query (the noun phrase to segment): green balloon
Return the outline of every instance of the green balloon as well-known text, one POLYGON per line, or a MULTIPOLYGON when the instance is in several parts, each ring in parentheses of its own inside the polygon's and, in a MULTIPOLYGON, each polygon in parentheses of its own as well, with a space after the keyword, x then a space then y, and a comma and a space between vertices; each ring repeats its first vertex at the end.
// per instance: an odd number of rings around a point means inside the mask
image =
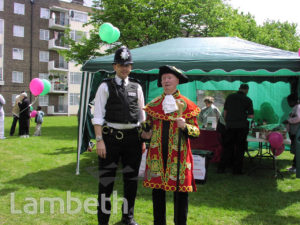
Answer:
POLYGON ((30 106, 30 111, 33 111, 33 106, 30 106))
POLYGON ((113 27, 113 25, 109 23, 103 23, 99 28, 99 35, 101 39, 102 40, 106 42, 109 42, 110 41, 112 36, 114 32, 113 27))
POLYGON ((42 79, 43 85, 44 83, 44 88, 41 94, 40 95, 40 96, 44 96, 45 95, 49 93, 47 92, 49 92, 51 88, 51 84, 48 80, 44 79, 42 79))
POLYGON ((113 28, 113 33, 110 39, 107 41, 109 44, 115 42, 119 39, 120 35, 120 32, 118 28, 114 27, 113 28))

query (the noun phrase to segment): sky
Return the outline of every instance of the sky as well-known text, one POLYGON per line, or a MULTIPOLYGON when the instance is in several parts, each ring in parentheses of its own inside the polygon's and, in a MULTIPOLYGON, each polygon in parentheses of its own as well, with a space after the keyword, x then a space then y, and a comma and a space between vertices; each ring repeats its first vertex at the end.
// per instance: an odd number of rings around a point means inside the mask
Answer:
POLYGON ((255 17, 256 22, 260 25, 262 25, 264 21, 268 19, 283 22, 287 21, 290 23, 298 23, 298 31, 300 31, 300 0, 226 0, 234 9, 238 9, 240 13, 241 12, 249 13, 255 17))

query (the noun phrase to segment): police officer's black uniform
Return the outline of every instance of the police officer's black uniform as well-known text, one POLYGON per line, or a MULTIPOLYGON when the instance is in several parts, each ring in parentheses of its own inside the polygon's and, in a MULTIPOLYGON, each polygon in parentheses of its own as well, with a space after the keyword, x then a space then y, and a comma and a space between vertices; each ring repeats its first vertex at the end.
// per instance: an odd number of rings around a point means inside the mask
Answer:
MULTIPOLYGON (((140 109, 138 103, 138 89, 139 85, 136 80, 129 78, 129 82, 125 87, 123 83, 118 84, 115 78, 104 79, 107 86, 109 94, 105 107, 105 122, 109 125, 103 124, 102 129, 103 138, 106 148, 106 158, 99 157, 99 170, 100 174, 98 200, 99 204, 98 209, 98 220, 100 225, 108 224, 111 208, 110 197, 112 193, 119 160, 122 162, 122 169, 120 169, 123 175, 124 191, 124 196, 122 208, 122 221, 124 224, 133 225, 138 224, 133 220, 134 212, 134 204, 137 191, 138 179, 137 179, 142 153, 142 144, 139 137, 139 128, 135 126, 129 129, 117 129, 109 126, 110 123, 122 125, 138 124, 140 109)), ((125 62, 132 63, 131 55, 126 59, 121 58, 122 52, 123 51, 130 53, 128 49, 121 48, 116 51, 115 56, 114 63, 123 64, 125 62)), ((117 200, 114 194, 114 202, 117 200)))

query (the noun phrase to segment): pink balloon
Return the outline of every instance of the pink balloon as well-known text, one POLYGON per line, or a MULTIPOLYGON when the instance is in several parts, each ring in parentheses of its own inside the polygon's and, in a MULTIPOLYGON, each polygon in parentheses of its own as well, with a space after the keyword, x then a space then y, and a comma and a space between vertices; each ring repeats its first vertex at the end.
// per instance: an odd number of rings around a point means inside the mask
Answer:
POLYGON ((298 54, 300 58, 300 49, 299 47, 298 54))
POLYGON ((38 111, 34 110, 30 113, 30 117, 33 118, 36 116, 37 112, 38 111))
POLYGON ((268 140, 272 148, 278 149, 282 146, 283 142, 283 137, 281 133, 277 132, 271 132, 268 136, 268 140))
POLYGON ((30 90, 33 95, 36 96, 37 96, 42 93, 44 88, 44 84, 42 80, 38 78, 33 78, 35 79, 32 79, 29 85, 30 90))
POLYGON ((278 156, 281 154, 283 154, 281 153, 285 150, 285 146, 283 143, 279 148, 275 149, 276 148, 271 148, 271 150, 273 154, 273 155, 278 156))

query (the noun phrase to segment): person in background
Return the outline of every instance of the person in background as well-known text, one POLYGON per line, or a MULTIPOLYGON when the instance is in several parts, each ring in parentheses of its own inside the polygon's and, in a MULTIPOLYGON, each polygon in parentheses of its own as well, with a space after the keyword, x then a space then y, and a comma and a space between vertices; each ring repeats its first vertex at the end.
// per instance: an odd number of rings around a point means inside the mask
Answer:
POLYGON ((296 173, 296 135, 298 130, 300 126, 300 106, 298 98, 299 97, 295 94, 290 94, 287 98, 288 103, 289 105, 292 109, 287 120, 282 122, 286 124, 287 124, 287 131, 288 131, 291 142, 291 145, 290 152, 295 155, 294 156, 292 163, 292 166, 289 168, 287 169, 291 172, 296 173))
POLYGON ((208 124, 207 123, 207 119, 208 117, 212 117, 216 118, 216 125, 219 119, 221 114, 219 109, 213 104, 214 102, 214 98, 210 96, 206 96, 204 99, 205 107, 201 109, 201 111, 199 115, 199 119, 202 124, 203 128, 206 128, 208 124))
POLYGON ((224 173, 227 165, 229 165, 232 159, 233 166, 233 175, 239 175, 243 174, 243 163, 245 148, 247 145, 247 137, 249 130, 249 123, 247 118, 253 118, 254 116, 253 104, 251 99, 247 95, 250 87, 246 84, 241 84, 238 92, 232 94, 227 97, 225 101, 224 108, 224 117, 226 125, 226 131, 224 139, 224 146, 217 172, 218 173, 224 173))
POLYGON ((43 122, 44 112, 40 109, 42 109, 39 105, 37 108, 37 113, 35 117, 36 126, 34 134, 34 136, 41 136, 41 127, 43 122))
POLYGON ((153 211, 154 219, 154 225, 166 225, 166 191, 170 191, 174 192, 174 219, 175 225, 185 225, 187 221, 188 207, 188 192, 192 192, 196 191, 195 181, 193 174, 193 158, 189 138, 195 138, 199 136, 200 132, 197 121, 197 117, 200 111, 196 104, 182 95, 177 89, 177 85, 188 82, 188 78, 179 70, 173 66, 163 66, 159 68, 158 87, 163 87, 164 93, 156 98, 146 105, 145 110, 147 113, 147 119, 143 127, 142 138, 150 140, 150 145, 146 160, 145 178, 143 184, 145 187, 152 188, 153 211), (182 104, 182 110, 179 109, 182 104))
POLYGON ((29 136, 30 115, 30 102, 28 98, 27 99, 27 94, 28 93, 24 92, 22 94, 21 92, 22 100, 18 104, 20 110, 19 123, 19 133, 20 137, 24 138, 28 138, 29 136))
POLYGON ((0 139, 5 139, 6 137, 4 135, 4 120, 5 116, 3 104, 4 106, 6 102, 3 96, 0 93, 0 139))
POLYGON ((19 119, 19 115, 20 111, 18 103, 22 101, 23 97, 21 94, 22 93, 21 91, 20 95, 18 95, 16 96, 14 105, 12 109, 13 120, 10 131, 10 136, 13 136, 15 131, 16 126, 19 119))
POLYGON ((116 73, 115 77, 106 79, 100 84, 95 97, 95 108, 93 121, 96 139, 96 149, 99 161, 99 174, 98 211, 98 223, 101 225, 107 225, 109 222, 111 206, 110 197, 113 190, 115 176, 120 158, 123 168, 124 196, 124 200, 122 208, 122 223, 128 225, 138 225, 134 219, 134 207, 138 184, 138 175, 143 148, 145 148, 145 143, 142 143, 140 136, 140 125, 145 119, 145 112, 143 111, 144 103, 144 96, 141 86, 136 79, 128 77, 131 71, 133 62, 131 54, 128 48, 123 46, 115 52, 113 67, 116 73))

